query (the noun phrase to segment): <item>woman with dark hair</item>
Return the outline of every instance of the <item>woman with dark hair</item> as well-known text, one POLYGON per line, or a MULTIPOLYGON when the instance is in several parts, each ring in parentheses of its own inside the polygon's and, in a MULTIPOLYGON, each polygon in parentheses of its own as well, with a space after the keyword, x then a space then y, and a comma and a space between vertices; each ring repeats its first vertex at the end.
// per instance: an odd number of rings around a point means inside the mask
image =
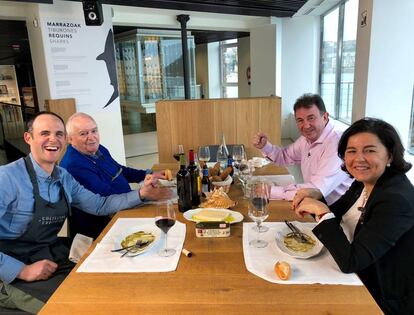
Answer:
POLYGON ((301 190, 296 194, 292 207, 299 216, 309 213, 314 215, 318 223, 313 232, 329 251, 342 271, 346 273, 356 272, 385 314, 414 314, 414 188, 405 174, 412 166, 403 159, 404 150, 397 132, 390 124, 378 119, 364 118, 351 125, 343 134, 338 145, 338 154, 343 159, 345 169, 355 180, 347 192, 336 202, 328 208, 325 204, 312 198, 320 199, 321 195, 317 190, 301 190))

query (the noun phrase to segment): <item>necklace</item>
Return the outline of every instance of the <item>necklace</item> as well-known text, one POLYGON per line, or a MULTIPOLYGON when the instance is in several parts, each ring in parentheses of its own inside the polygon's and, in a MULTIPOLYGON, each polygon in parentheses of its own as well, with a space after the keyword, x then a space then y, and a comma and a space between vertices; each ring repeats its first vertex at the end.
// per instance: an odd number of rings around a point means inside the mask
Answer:
POLYGON ((359 220, 359 223, 362 224, 363 224, 364 218, 366 213, 366 209, 365 206, 369 196, 367 190, 364 188, 361 194, 362 195, 362 199, 361 206, 358 207, 358 209, 361 213, 359 220))

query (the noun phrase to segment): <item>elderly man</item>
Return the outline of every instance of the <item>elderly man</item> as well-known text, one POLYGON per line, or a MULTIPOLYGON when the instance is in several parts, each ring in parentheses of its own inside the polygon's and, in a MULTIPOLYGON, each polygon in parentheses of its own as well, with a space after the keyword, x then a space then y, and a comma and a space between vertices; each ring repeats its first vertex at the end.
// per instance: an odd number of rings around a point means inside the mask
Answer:
MULTIPOLYGON (((103 196, 107 196, 117 193, 125 193, 131 191, 129 183, 138 183, 144 180, 146 174, 150 174, 152 170, 138 170, 118 164, 112 157, 109 152, 100 142, 99 130, 95 121, 90 115, 83 113, 74 113, 68 120, 66 126, 69 144, 62 160, 59 165, 64 168, 80 183, 89 190, 103 196)), ((110 216, 100 217, 73 208, 72 216, 70 219, 70 228, 73 235, 80 233, 95 238, 98 236, 110 220, 110 216)), ((153 178, 164 178, 163 173, 154 173, 153 178)))
POLYGON ((290 185, 283 187, 274 185, 271 189, 271 199, 281 199, 292 200, 298 190, 302 188, 316 188, 320 190, 328 204, 331 204, 344 194, 352 182, 352 180, 341 168, 342 162, 337 153, 338 142, 340 138, 341 134, 333 125, 329 120, 329 115, 326 110, 323 100, 319 95, 313 94, 305 94, 296 100, 294 107, 295 118, 297 127, 301 135, 295 142, 284 148, 273 145, 269 142, 265 134, 258 132, 253 138, 253 144, 256 148, 260 149, 265 157, 277 165, 284 166, 300 164, 304 182, 303 184, 290 185))
POLYGON ((58 115, 48 112, 39 112, 28 124, 28 130, 24 135, 25 141, 29 144, 31 153, 26 157, 4 166, 0 168, 0 307, 19 308, 35 314, 63 280, 74 265, 68 259, 69 249, 57 235, 70 211, 70 206, 73 205, 89 213, 96 215, 108 215, 122 209, 134 207, 142 203, 142 199, 162 199, 171 197, 170 190, 156 188, 149 174, 140 190, 106 197, 91 192, 78 183, 66 170, 56 165, 66 143, 66 135, 63 121, 58 115))

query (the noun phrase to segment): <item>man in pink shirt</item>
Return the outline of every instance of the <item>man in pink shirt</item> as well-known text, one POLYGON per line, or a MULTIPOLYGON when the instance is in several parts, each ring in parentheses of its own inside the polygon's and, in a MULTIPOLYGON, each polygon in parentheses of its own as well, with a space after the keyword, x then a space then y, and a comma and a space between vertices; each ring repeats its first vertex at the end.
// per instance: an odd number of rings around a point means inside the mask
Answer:
POLYGON ((303 184, 294 184, 283 187, 274 185, 271 189, 271 199, 279 199, 292 200, 297 191, 302 188, 316 188, 320 190, 329 206, 342 196, 351 184, 352 180, 341 168, 342 162, 337 153, 338 144, 341 134, 329 120, 329 115, 326 110, 323 100, 319 95, 313 94, 305 94, 297 99, 294 105, 294 110, 296 123, 301 136, 293 143, 285 147, 281 147, 271 144, 265 134, 258 132, 253 138, 253 144, 256 148, 260 149, 265 157, 274 163, 281 166, 286 166, 300 164, 304 182, 303 184))

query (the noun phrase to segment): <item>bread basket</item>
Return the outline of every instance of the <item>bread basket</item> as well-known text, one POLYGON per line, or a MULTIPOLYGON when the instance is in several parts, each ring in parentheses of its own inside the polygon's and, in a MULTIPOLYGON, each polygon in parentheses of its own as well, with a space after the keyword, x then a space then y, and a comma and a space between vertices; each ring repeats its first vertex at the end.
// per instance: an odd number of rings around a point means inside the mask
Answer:
POLYGON ((217 182, 213 182, 211 183, 212 187, 212 189, 217 189, 221 187, 223 187, 224 192, 228 192, 233 179, 232 178, 230 175, 223 181, 217 182))

